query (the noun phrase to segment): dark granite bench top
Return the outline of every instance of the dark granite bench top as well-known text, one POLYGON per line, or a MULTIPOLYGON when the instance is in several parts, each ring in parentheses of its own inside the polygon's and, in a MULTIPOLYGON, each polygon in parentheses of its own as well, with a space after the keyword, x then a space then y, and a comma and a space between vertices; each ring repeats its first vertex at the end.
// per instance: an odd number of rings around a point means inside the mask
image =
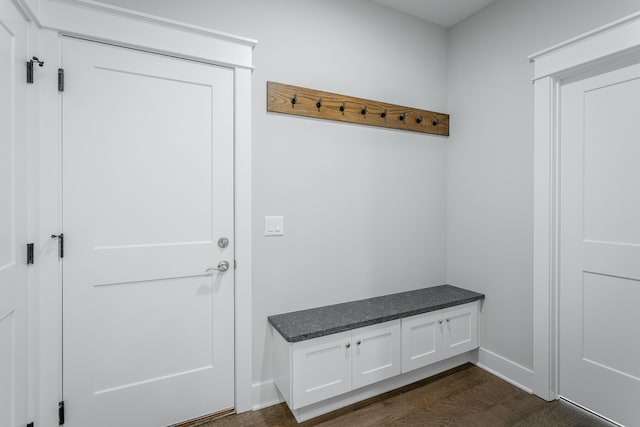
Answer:
POLYGON ((287 313, 269 316, 268 321, 282 336, 287 342, 297 342, 402 318, 484 299, 485 295, 450 285, 441 285, 432 287, 361 300, 287 313))

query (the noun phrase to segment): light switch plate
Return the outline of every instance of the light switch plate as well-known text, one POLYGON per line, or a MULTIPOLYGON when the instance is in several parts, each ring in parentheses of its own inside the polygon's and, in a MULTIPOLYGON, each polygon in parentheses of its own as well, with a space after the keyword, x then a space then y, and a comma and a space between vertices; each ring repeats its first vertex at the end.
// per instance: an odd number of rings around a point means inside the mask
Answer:
POLYGON ((265 229, 264 236, 284 236, 283 220, 283 216, 265 216, 265 229))

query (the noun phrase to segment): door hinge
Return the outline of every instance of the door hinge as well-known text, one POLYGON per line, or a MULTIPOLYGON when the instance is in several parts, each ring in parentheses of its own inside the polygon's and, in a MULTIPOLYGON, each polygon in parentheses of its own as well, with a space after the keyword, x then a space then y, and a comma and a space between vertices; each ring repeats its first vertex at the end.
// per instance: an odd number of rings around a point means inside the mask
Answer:
POLYGON ((65 406, 64 401, 60 401, 59 404, 58 411, 59 421, 59 425, 63 425, 65 422, 65 406))
POLYGON ((51 237, 53 239, 58 239, 58 243, 60 245, 58 246, 59 252, 59 258, 63 258, 64 256, 64 234, 62 233, 58 235, 52 234, 51 237))
POLYGON ((58 71, 58 91, 60 92, 64 92, 64 70, 63 68, 59 68, 58 71))
POLYGON ((39 60, 35 55, 32 59, 26 62, 27 72, 26 79, 27 83, 31 84, 34 83, 34 63, 38 63, 39 67, 43 67, 44 66, 44 62, 39 60))
POLYGON ((238 261, 234 260, 234 270, 238 269, 237 268, 237 262, 238 261))
POLYGON ((27 265, 34 264, 34 243, 27 243, 27 262, 26 260, 27 265))
POLYGON ((34 422, 31 422, 27 424, 26 427, 34 427, 34 422))

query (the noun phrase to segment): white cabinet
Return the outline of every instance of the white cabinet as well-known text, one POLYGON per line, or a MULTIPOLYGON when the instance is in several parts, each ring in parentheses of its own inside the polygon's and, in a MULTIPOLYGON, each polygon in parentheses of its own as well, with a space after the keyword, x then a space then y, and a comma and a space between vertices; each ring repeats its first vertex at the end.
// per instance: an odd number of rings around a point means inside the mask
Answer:
POLYGON ((355 402, 353 395, 368 397, 375 395, 375 388, 385 384, 384 380, 395 384, 402 374, 472 350, 478 347, 478 319, 479 301, 475 302, 321 337, 293 343, 287 342, 274 328, 273 353, 274 382, 297 419, 306 419, 343 406, 341 401, 332 398, 343 395, 345 402, 355 402))
POLYGON ((291 409, 297 409, 400 374, 401 370, 400 319, 349 331, 294 343, 287 343, 276 331, 274 346, 274 376, 276 384, 291 409))
POLYGON ((474 349, 478 347, 478 302, 471 303, 437 311, 409 317, 402 319, 402 372, 404 373, 474 349))

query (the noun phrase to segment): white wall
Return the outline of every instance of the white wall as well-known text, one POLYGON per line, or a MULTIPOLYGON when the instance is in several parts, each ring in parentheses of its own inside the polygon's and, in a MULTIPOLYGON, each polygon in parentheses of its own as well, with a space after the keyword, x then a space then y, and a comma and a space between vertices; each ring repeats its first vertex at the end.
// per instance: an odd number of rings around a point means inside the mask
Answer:
POLYGON ((109 3, 257 39, 253 79, 254 225, 254 382, 271 380, 267 315, 445 283, 445 161, 446 139, 426 135, 266 113, 266 80, 270 80, 388 102, 446 112, 446 31, 371 2, 334 0, 312 1, 290 0, 192 0, 176 2, 145 0, 110 0, 109 3), (285 237, 279 238, 262 236, 264 215, 285 215, 285 237))
POLYGON ((531 368, 533 357, 532 259, 533 105, 532 66, 525 58, 530 54, 632 13, 640 9, 640 0, 620 0, 604 2, 596 0, 499 0, 450 30, 449 35, 448 109, 452 117, 452 135, 447 146, 447 276, 448 283, 476 289, 487 294, 482 315, 481 346, 523 366, 531 368))

